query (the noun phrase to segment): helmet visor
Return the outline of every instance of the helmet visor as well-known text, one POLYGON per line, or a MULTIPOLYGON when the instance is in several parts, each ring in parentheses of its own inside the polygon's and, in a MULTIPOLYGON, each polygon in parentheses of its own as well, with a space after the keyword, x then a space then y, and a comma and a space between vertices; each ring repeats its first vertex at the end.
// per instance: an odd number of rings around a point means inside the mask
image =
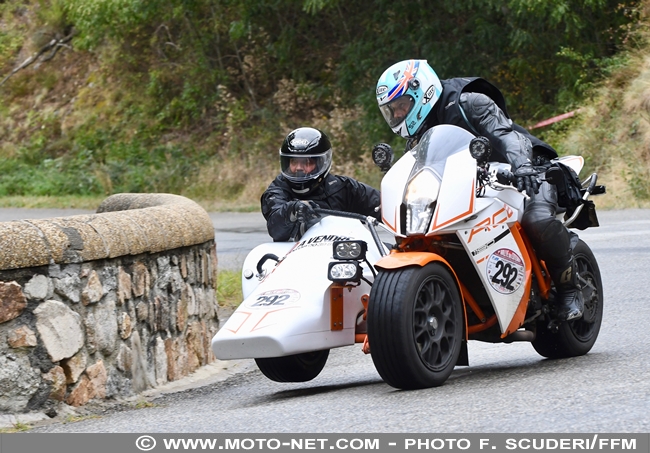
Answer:
POLYGON ((281 167, 282 173, 291 181, 297 183, 304 182, 318 177, 329 171, 331 164, 332 153, 331 149, 324 153, 313 155, 301 155, 280 153, 281 167))
POLYGON ((395 127, 402 122, 403 122, 409 113, 413 108, 415 104, 414 98, 410 95, 406 94, 398 97, 386 104, 380 106, 380 110, 384 118, 391 128, 395 127))

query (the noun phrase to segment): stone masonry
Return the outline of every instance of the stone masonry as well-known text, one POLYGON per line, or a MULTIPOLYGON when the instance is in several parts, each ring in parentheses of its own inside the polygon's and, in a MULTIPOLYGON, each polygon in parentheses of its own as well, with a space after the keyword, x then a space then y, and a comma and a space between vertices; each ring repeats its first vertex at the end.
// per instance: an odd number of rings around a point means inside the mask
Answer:
POLYGON ((120 194, 107 198, 100 206, 97 214, 44 220, 31 220, 0 223, 0 412, 16 413, 37 410, 55 410, 62 404, 81 406, 91 400, 126 397, 179 378, 214 360, 209 344, 218 327, 216 292, 217 262, 213 226, 206 212, 191 200, 169 194, 120 194))

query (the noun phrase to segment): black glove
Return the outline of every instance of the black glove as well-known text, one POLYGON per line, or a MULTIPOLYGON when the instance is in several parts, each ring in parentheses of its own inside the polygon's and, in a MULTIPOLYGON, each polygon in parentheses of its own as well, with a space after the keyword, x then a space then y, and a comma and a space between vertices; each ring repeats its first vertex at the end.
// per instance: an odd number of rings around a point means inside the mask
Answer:
POLYGON ((516 179, 516 184, 517 190, 521 192, 525 190, 528 196, 532 197, 539 192, 539 187, 540 183, 538 177, 541 172, 530 164, 530 163, 526 163, 518 168, 513 173, 516 179))
POLYGON ((314 210, 315 205, 307 200, 295 200, 289 203, 292 205, 289 208, 289 220, 292 222, 298 222, 302 224, 309 224, 313 225, 313 220, 317 220, 321 217, 314 210))

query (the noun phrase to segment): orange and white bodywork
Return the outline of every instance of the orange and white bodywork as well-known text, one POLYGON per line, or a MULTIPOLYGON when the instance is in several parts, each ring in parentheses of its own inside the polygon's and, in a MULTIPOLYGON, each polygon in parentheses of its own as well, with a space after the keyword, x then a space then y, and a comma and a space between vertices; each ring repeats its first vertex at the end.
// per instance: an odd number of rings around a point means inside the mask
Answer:
MULTIPOLYGON (((469 152, 469 143, 474 136, 468 132, 455 126, 441 125, 428 131, 413 150, 407 153, 391 168, 382 181, 382 214, 385 225, 401 240, 400 251, 395 251, 377 262, 375 267, 387 269, 410 266, 423 266, 432 261, 439 261, 446 265, 455 277, 467 310, 480 311, 463 282, 464 276, 441 256, 431 244, 444 241, 460 244, 470 259, 497 317, 484 327, 498 322, 503 338, 514 332, 523 325, 531 289, 532 274, 536 273, 543 291, 548 291, 548 279, 540 272, 541 268, 519 224, 523 215, 526 196, 513 188, 496 189, 488 186, 482 196, 477 197, 477 163, 469 152), (426 227, 418 226, 418 222, 426 223, 426 227)), ((584 161, 578 155, 559 159, 579 173, 584 161)), ((508 164, 492 163, 489 169, 494 172, 501 168, 509 168, 508 164)))

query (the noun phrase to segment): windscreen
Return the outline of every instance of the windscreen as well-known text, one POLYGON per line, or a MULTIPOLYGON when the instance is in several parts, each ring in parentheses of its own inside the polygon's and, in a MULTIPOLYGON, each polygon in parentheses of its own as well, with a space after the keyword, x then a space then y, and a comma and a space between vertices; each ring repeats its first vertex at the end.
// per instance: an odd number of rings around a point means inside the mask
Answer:
POLYGON ((417 174, 422 168, 427 167, 431 168, 439 178, 442 178, 446 161, 448 157, 468 148, 470 140, 475 136, 467 131, 459 127, 451 125, 439 125, 430 129, 423 135, 418 144, 412 151, 416 157, 416 162, 410 176, 417 174))

